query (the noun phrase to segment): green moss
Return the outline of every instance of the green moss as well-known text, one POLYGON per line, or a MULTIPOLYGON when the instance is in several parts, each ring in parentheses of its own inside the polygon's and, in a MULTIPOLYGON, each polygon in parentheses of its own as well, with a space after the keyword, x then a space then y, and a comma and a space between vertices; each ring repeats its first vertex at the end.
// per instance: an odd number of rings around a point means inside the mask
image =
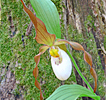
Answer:
MULTIPOLYGON (((2 34, 0 35, 1 47, 2 62, 1 65, 3 65, 3 63, 7 64, 9 60, 11 65, 12 63, 14 67, 16 63, 17 60, 18 62, 18 66, 15 68, 16 69, 11 71, 15 73, 15 78, 20 81, 20 84, 17 84, 17 86, 16 95, 19 91, 19 88, 24 87, 24 98, 25 100, 29 100, 33 99, 34 100, 38 100, 40 93, 38 89, 36 88, 34 84, 35 80, 33 76, 33 70, 35 67, 34 56, 39 53, 39 49, 40 45, 38 44, 34 38, 35 36, 35 31, 34 27, 33 27, 31 36, 26 37, 25 35, 24 40, 25 44, 25 48, 23 47, 22 36, 25 33, 28 26, 29 21, 30 22, 29 18, 25 12, 24 13, 22 5, 20 1, 16 2, 16 1, 9 0, 8 2, 3 1, 2 4, 3 9, 2 10, 2 16, 4 16, 3 21, 4 22, 2 25, 3 30, 1 32, 2 34), (9 23, 7 16, 10 15, 11 15, 13 20, 13 23, 17 29, 18 32, 14 37, 10 38, 10 34, 12 34, 9 27, 10 27, 10 21, 9 23), (6 12, 9 10, 11 12, 6 12)), ((41 82, 41 85, 44 96, 44 98, 47 98, 55 89, 61 85, 61 81, 58 80, 54 74, 52 69, 50 60, 50 56, 47 51, 41 56, 41 60, 38 67, 39 68, 39 72, 38 81, 41 82)), ((75 77, 74 73, 72 73, 72 77, 69 78, 65 83, 69 84, 75 82, 75 77)), ((57 4, 58 7, 59 5, 58 11, 61 12, 61 6, 60 1, 56 1, 54 0, 55 4, 57 4)), ((28 4, 29 2, 25 3, 28 4)))
MULTIPOLYGON (((84 36, 83 38, 83 34, 79 34, 76 29, 73 28, 72 25, 69 25, 68 33, 69 37, 69 40, 78 42, 79 43, 84 47, 84 49, 92 55, 93 62, 93 66, 97 74, 98 78, 98 87, 97 91, 100 96, 103 97, 104 97, 105 93, 104 95, 104 91, 103 84, 102 84, 104 79, 105 79, 104 75, 104 71, 101 63, 100 57, 99 57, 97 48, 95 40, 93 35, 90 31, 89 34, 87 31, 86 33, 86 37, 84 36)), ((73 50, 72 52, 73 56, 75 59, 80 68, 81 71, 88 81, 92 86, 94 85, 94 81, 92 76, 90 74, 90 66, 88 66, 88 65, 83 59, 83 52, 81 51, 77 51, 73 50)), ((88 26, 89 26, 95 29, 94 25, 93 18, 89 15, 84 23, 85 23, 85 27, 87 30, 88 26)))
POLYGON ((62 12, 62 8, 64 5, 62 2, 62 0, 51 0, 55 5, 56 6, 59 13, 60 15, 62 12))
MULTIPOLYGON (((38 100, 40 94, 39 90, 35 87, 34 82, 35 80, 33 76, 32 72, 35 67, 34 56, 39 53, 39 49, 40 45, 37 43, 35 39, 33 39, 35 36, 35 30, 33 26, 33 28, 30 36, 26 37, 27 36, 24 37, 25 47, 24 49, 23 44, 21 36, 25 33, 27 28, 30 21, 29 17, 27 15, 23 10, 23 9, 22 5, 20 1, 10 0, 7 3, 5 0, 3 1, 2 2, 2 17, 3 15, 2 23, 2 27, 1 25, 2 30, 0 30, 1 34, 0 35, 0 45, 1 49, 0 51, 1 59, 0 66, 3 66, 3 64, 7 64, 9 60, 15 67, 16 61, 18 61, 18 66, 13 70, 11 71, 14 71, 16 78, 16 79, 20 81, 20 84, 17 85, 17 88, 25 87, 24 88, 24 96, 25 100, 38 100), (9 16, 7 15, 11 15, 13 19, 13 22, 18 32, 13 38, 10 38, 11 31, 10 30, 10 24, 7 17, 9 16)), ((102 93, 103 88, 104 87, 100 84, 103 79, 104 81, 103 75, 103 71, 101 71, 102 66, 101 65, 100 59, 97 53, 96 45, 94 39, 93 35, 90 33, 85 33, 90 35, 85 39, 84 39, 82 34, 78 34, 76 29, 74 29, 70 24, 68 31, 69 38, 67 39, 69 40, 78 42, 84 46, 85 43, 87 45, 87 49, 86 50, 92 55, 94 64, 98 77, 98 90, 97 90, 101 96, 104 96, 103 91, 102 93)), ((44 96, 44 98, 46 98, 51 94, 52 94, 55 89, 61 85, 61 81, 58 80, 54 74, 52 69, 50 60, 50 56, 48 52, 45 52, 42 56, 41 54, 41 59, 38 68, 39 68, 39 72, 38 81, 41 82, 41 85, 44 96)), ((72 54, 78 63, 79 66, 84 75, 90 83, 93 83, 93 79, 90 74, 89 70, 89 66, 85 62, 83 59, 83 52, 73 50, 72 54)), ((63 83, 68 84, 72 84, 76 82, 75 75, 73 71, 72 74, 70 78, 66 81, 63 83)), ((63 4, 61 4, 61 0, 52 0, 56 5, 59 12, 60 13, 61 13, 63 4)), ((64 33, 64 26, 63 24, 61 25, 62 33, 64 33)), ((16 92, 17 94, 19 89, 17 89, 17 90, 16 92)), ((63 23, 62 21, 61 19, 61 23, 63 23)), ((25 3, 28 4, 29 2, 25 3)))

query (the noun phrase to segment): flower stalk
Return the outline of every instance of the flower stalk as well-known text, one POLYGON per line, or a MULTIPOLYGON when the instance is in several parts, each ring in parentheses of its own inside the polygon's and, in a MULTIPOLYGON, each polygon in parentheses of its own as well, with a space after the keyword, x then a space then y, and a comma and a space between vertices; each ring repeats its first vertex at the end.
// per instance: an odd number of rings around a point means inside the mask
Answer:
POLYGON ((93 90, 91 86, 90 85, 81 72, 76 63, 73 57, 69 51, 67 49, 67 53, 71 59, 77 71, 83 80, 92 92, 93 92, 93 90))
MULTIPOLYGON (((71 74, 72 66, 71 61, 72 60, 73 63, 75 67, 79 74, 87 85, 92 92, 93 92, 93 90, 89 84, 80 71, 74 59, 68 50, 66 48, 66 46, 63 46, 68 43, 73 49, 83 51, 84 53, 84 59, 90 66, 90 72, 93 77, 95 81, 94 93, 96 91, 97 87, 97 76, 95 71, 92 67, 92 58, 90 54, 86 51, 84 50, 83 46, 76 42, 69 41, 61 39, 57 39, 56 35, 55 34, 55 33, 50 34, 46 28, 46 26, 41 19, 40 19, 33 14, 25 5, 23 1, 24 0, 21 0, 21 1, 23 5, 23 7, 25 11, 29 16, 31 20, 35 27, 36 34, 35 38, 36 40, 39 44, 43 44, 44 45, 39 48, 39 54, 37 54, 34 58, 36 65, 36 66, 33 71, 33 75, 35 78, 35 85, 40 91, 40 100, 43 100, 43 97, 40 84, 39 83, 37 80, 38 74, 38 66, 40 59, 40 57, 48 48, 51 55, 51 62, 53 70, 57 78, 61 80, 65 80, 68 79, 71 74), (61 47, 60 49, 61 45, 64 49, 62 49, 61 47), (64 50, 65 48, 67 51, 64 51, 64 50), (67 54, 68 52, 68 56, 67 54), (71 58, 71 60, 70 59, 71 58)), ((36 0, 35 1, 36 3, 36 0)))

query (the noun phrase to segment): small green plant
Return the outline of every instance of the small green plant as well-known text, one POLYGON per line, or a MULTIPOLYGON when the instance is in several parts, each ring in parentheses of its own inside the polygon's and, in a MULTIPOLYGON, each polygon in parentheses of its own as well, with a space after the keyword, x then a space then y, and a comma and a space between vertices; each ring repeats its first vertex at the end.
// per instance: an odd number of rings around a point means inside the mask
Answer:
MULTIPOLYGON (((92 67, 92 59, 90 54, 84 50, 84 49, 79 43, 75 42, 70 42, 66 40, 58 39, 55 38, 61 38, 61 34, 59 22, 59 16, 57 10, 55 6, 51 1, 45 0, 46 1, 41 0, 37 1, 31 0, 32 6, 34 9, 36 13, 36 16, 27 8, 22 0, 21 1, 23 5, 24 9, 29 16, 33 23, 35 27, 36 33, 36 38, 35 36, 36 41, 40 44, 45 44, 39 48, 39 54, 34 57, 36 64, 36 66, 33 71, 33 74, 35 78, 35 85, 40 91, 40 99, 42 100, 43 98, 43 97, 40 85, 38 81, 37 82, 38 72, 38 66, 40 59, 40 55, 44 53, 48 48, 51 56, 51 62, 53 70, 56 76, 59 80, 64 80, 68 79, 71 74, 72 66, 70 59, 70 57, 76 69, 82 78, 89 88, 91 90, 85 89, 86 90, 82 89, 80 92, 84 92, 83 94, 79 95, 78 96, 79 92, 73 91, 71 91, 68 89, 70 92, 70 93, 73 92, 77 94, 75 95, 74 96, 74 100, 78 98, 78 97, 87 96, 95 99, 96 100, 100 100, 100 98, 98 95, 97 97, 95 93, 97 86, 97 76, 95 71, 92 67), (67 50, 65 45, 63 45, 67 43, 69 44, 76 50, 80 50, 84 51, 84 59, 90 66, 90 72, 92 76, 93 76, 95 80, 95 85, 94 92, 93 94, 93 90, 89 84, 80 71, 77 65, 70 52, 67 50), (51 33, 53 34, 48 34, 51 33), (90 94, 91 92, 91 96, 90 94)), ((56 97, 55 92, 46 100, 51 100, 55 98, 56 97)), ((68 96, 66 92, 66 94, 61 94, 66 98, 68 98, 69 94, 68 96)), ((61 97, 60 93, 57 97, 57 98, 61 98, 61 97)), ((56 93, 59 93, 61 86, 56 93)), ((80 90, 80 87, 83 88, 83 87, 77 85, 80 90)), ((73 95, 69 97, 72 99, 73 97, 73 95)), ((72 85, 72 87, 70 89, 74 87, 74 85, 72 85)), ((65 85, 61 88, 65 87, 66 89, 65 85)), ((64 90, 63 91, 64 93, 64 90)))

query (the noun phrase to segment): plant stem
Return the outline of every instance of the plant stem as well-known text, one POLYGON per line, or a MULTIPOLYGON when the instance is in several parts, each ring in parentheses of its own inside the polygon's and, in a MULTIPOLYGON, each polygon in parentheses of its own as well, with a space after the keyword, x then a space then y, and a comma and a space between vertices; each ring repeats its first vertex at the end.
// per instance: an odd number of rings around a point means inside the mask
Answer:
POLYGON ((89 83, 88 82, 82 74, 75 61, 73 57, 69 51, 67 49, 67 52, 73 63, 77 71, 81 77, 87 85, 92 92, 93 92, 93 90, 89 83))

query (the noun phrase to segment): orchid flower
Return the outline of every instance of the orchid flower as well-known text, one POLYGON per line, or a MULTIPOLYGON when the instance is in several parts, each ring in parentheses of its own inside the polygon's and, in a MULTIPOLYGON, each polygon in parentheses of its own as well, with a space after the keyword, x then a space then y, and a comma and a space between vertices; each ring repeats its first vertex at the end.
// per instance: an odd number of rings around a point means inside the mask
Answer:
POLYGON ((55 34, 52 34, 48 33, 48 32, 44 23, 31 12, 25 5, 23 1, 24 0, 21 0, 21 1, 23 5, 23 7, 25 11, 29 16, 34 25, 36 33, 36 38, 35 36, 36 41, 40 44, 42 44, 44 45, 39 48, 39 54, 38 54, 34 57, 35 63, 36 61, 36 66, 33 71, 33 74, 35 78, 35 85, 40 91, 40 99, 42 100, 43 98, 40 85, 38 81, 37 82, 38 70, 38 66, 40 59, 40 55, 42 55, 48 48, 49 50, 49 52, 51 56, 51 62, 52 68, 54 72, 54 73, 59 80, 66 80, 70 77, 72 69, 72 63, 70 59, 70 58, 66 52, 67 51, 62 49, 64 48, 61 48, 61 45, 63 45, 67 43, 73 48, 76 50, 82 50, 84 53, 84 60, 91 66, 91 70, 90 70, 92 75, 95 79, 95 81, 97 81, 97 77, 93 68, 92 67, 92 58, 90 54, 84 50, 84 49, 79 43, 65 40, 61 39, 56 39, 56 38, 55 34))

